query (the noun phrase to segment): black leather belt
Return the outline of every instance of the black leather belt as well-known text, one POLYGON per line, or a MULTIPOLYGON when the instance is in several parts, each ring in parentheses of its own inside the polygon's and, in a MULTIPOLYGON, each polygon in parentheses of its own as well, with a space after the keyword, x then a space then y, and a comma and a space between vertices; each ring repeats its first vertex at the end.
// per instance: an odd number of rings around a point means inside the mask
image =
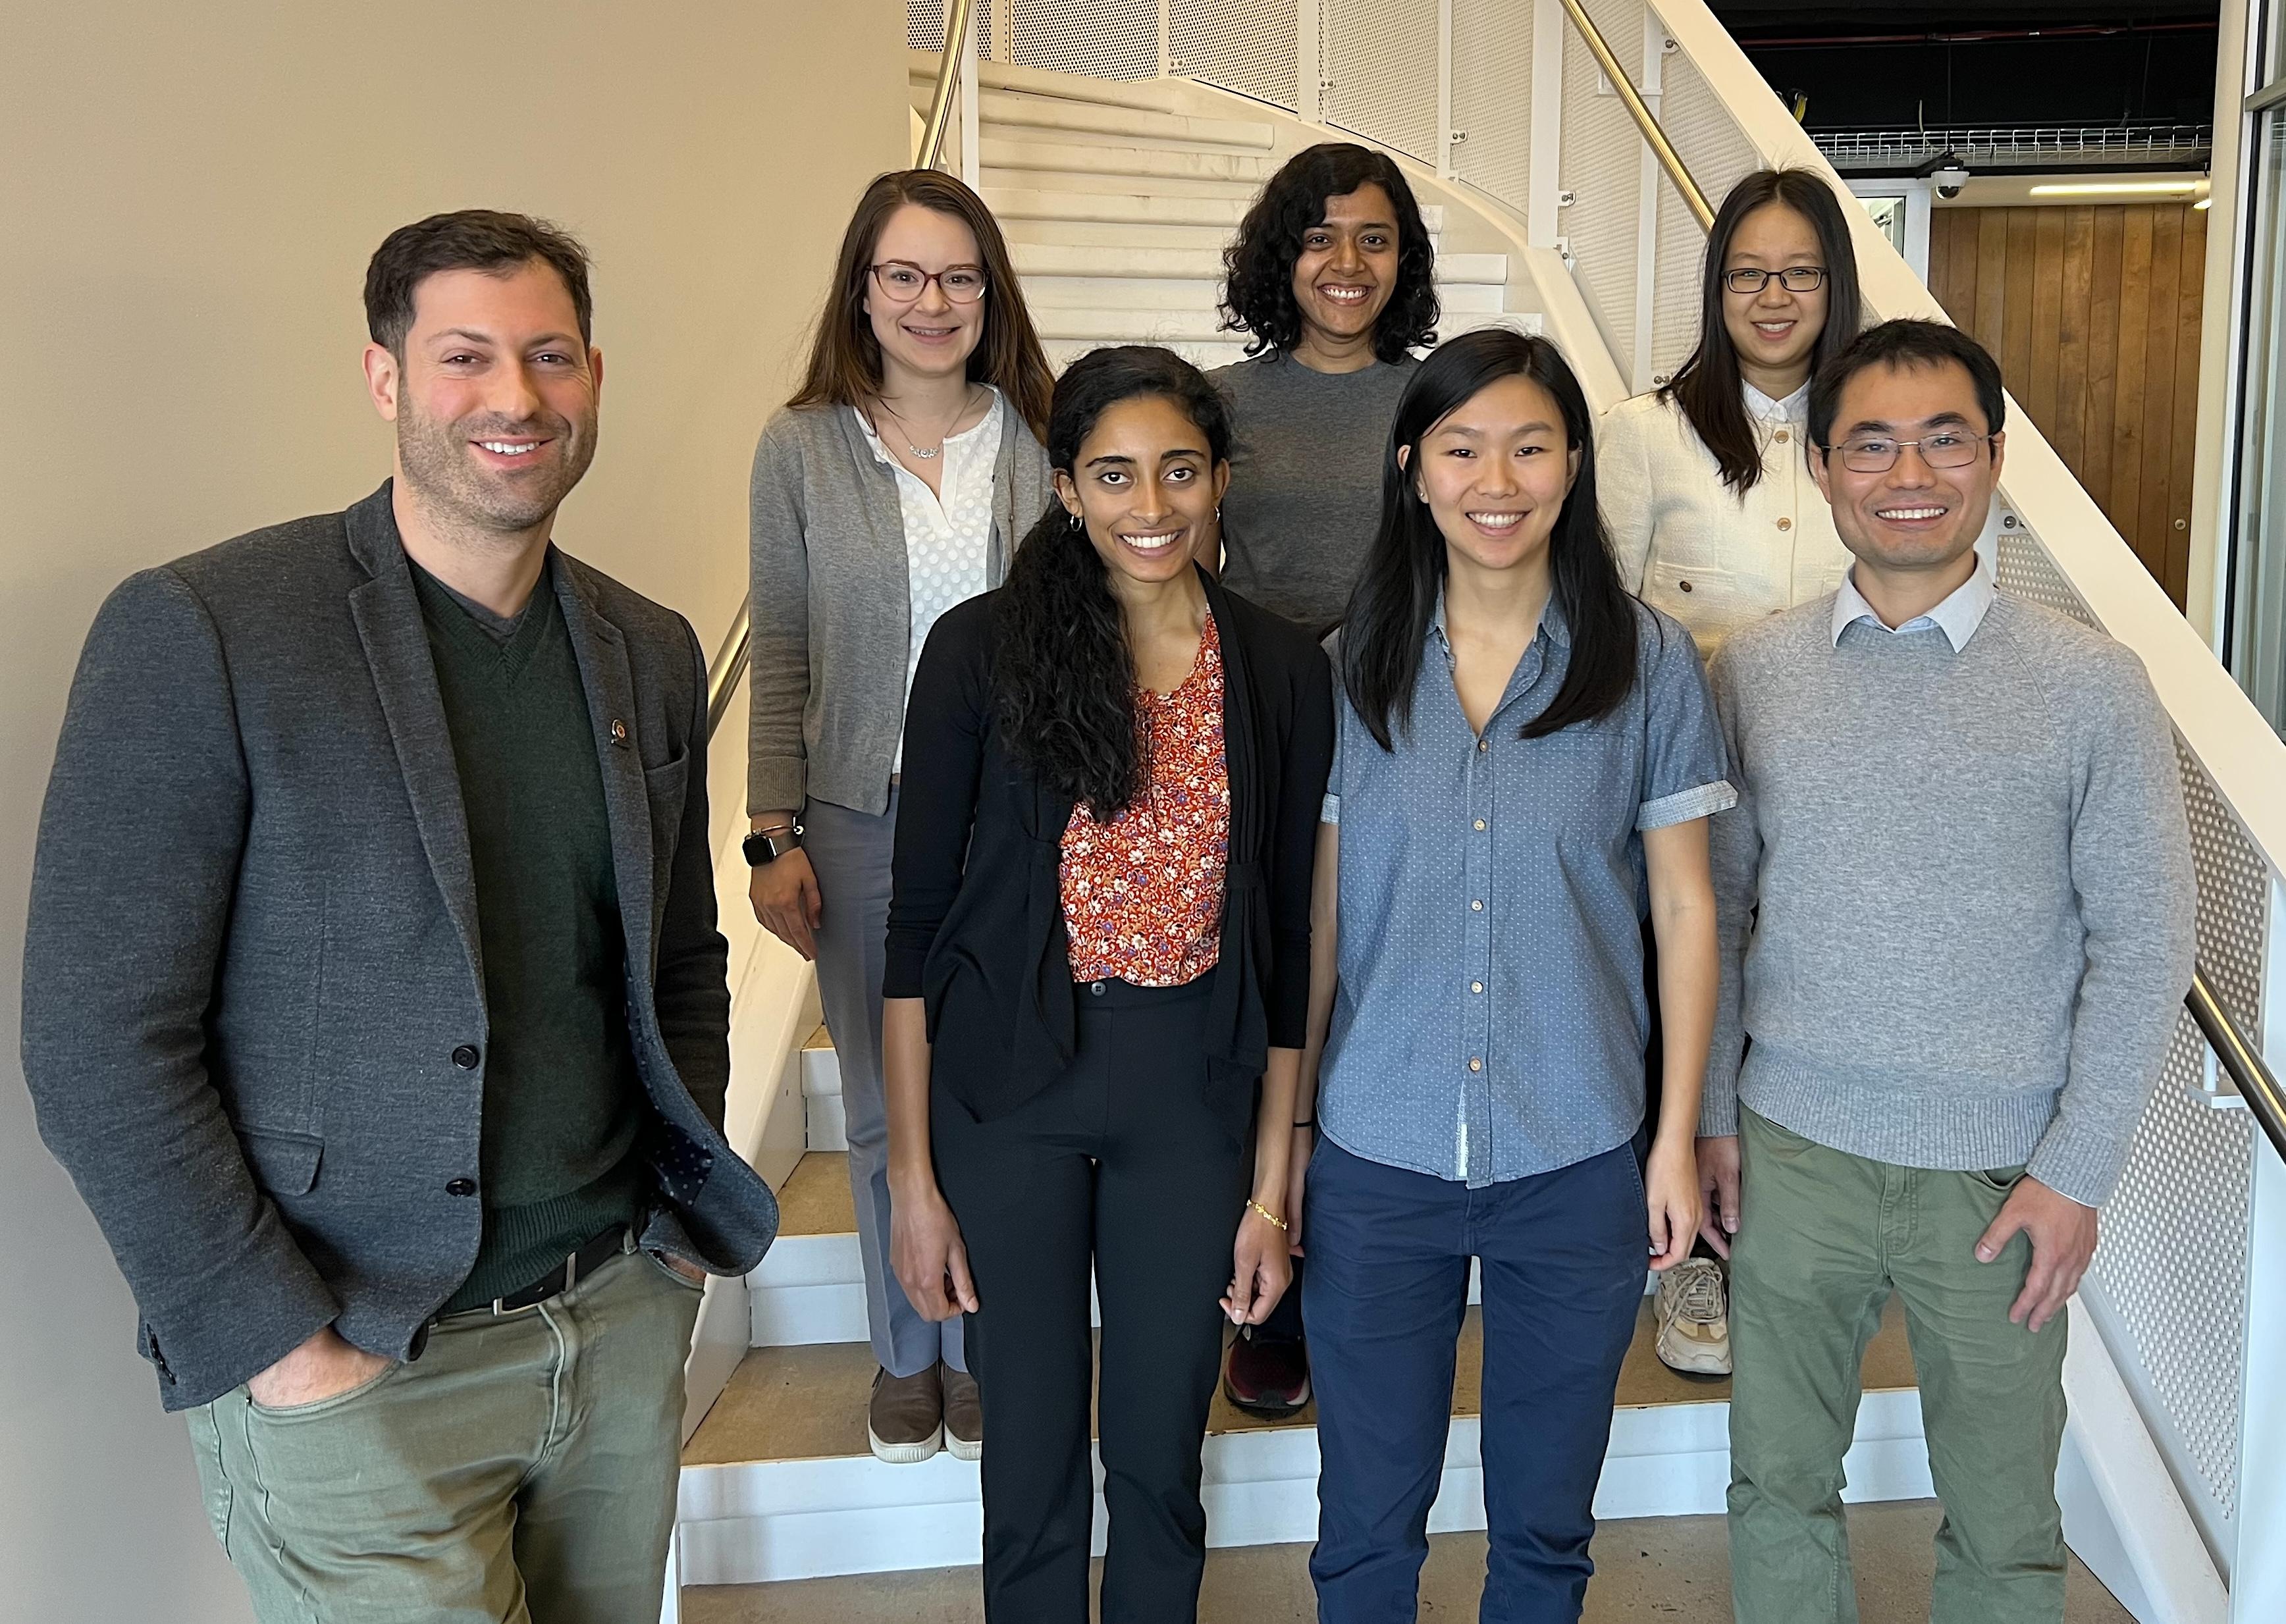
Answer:
POLYGON ((562 1265, 516 1292, 495 1299, 488 1305, 461 1311, 466 1313, 487 1313, 498 1316, 529 1310, 562 1294, 627 1250, 627 1229, 623 1226, 615 1226, 594 1236, 575 1253, 567 1257, 562 1265))

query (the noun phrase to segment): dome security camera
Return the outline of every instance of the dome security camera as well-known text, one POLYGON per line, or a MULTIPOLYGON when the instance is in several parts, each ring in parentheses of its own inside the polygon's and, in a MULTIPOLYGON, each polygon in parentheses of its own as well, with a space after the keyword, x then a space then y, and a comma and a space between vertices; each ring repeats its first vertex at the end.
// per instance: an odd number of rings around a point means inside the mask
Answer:
POLYGON ((1947 199, 1956 198, 1970 177, 1970 170, 1953 151, 1949 150, 1920 166, 1916 174, 1930 180, 1938 196, 1947 199))

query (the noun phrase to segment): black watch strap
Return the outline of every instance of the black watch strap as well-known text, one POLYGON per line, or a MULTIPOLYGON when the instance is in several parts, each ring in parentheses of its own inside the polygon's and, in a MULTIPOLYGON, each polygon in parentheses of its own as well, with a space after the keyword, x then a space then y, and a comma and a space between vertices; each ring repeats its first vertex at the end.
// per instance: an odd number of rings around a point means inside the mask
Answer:
POLYGON ((745 859, 751 867, 764 866, 790 852, 800 848, 804 831, 798 822, 792 826, 770 831, 750 832, 742 842, 742 850, 745 859))

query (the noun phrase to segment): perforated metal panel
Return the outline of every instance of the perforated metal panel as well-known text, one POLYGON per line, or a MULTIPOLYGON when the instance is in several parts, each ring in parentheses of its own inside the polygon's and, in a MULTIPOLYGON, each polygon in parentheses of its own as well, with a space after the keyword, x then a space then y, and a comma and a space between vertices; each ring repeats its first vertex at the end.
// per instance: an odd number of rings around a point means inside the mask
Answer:
MULTIPOLYGON (((1558 211, 1557 232, 1570 244, 1576 277, 1623 375, 1634 375, 1637 252, 1643 139, 1617 94, 1599 93, 1601 76, 1585 44, 1570 28, 1565 28, 1559 184, 1574 200, 1558 211)), ((1635 75, 1641 61, 1644 8, 1632 0, 1588 0, 1587 9, 1625 69, 1635 75)))
POLYGON ((1521 212, 1528 208, 1534 7, 1514 0, 1453 0, 1453 99, 1454 128, 1465 136, 1453 148, 1453 163, 1458 177, 1521 212))
POLYGON ((1151 79, 1159 75, 1158 0, 997 0, 1010 6, 1011 59, 1015 65, 1114 80, 1151 79))
POLYGON ((2057 568, 2045 548, 2021 522, 2010 527, 2006 523, 2006 515, 1994 561, 1996 581, 2001 590, 2036 602, 2092 627, 2101 624, 2078 593, 2057 568))
POLYGON ((1328 85, 1321 106, 1326 122, 1428 162, 1439 161, 1440 140, 1437 127, 1439 20, 1437 0, 1322 0, 1320 48, 1328 85))
POLYGON ((908 48, 918 51, 936 51, 942 48, 944 27, 944 7, 942 0, 907 0, 908 48))
MULTIPOLYGON (((2178 1470, 2192 1473, 2226 1518, 2235 1514, 2254 1131, 2246 1112, 2218 1108, 2202 1097, 2206 1045, 2187 1013, 2180 1016, 2160 1082, 2140 1123, 2121 1183, 2102 1214, 2102 1240, 2088 1280, 2130 1345, 2120 1350, 2162 1413, 2148 1419, 2178 1470)), ((2178 737, 2177 747, 2199 886, 2199 960, 2233 1013, 2249 1022, 2256 1012, 2268 926, 2269 869, 2232 816, 2203 767, 2178 737)), ((1995 576, 2003 591, 2037 602, 2092 626, 2099 622, 2036 535, 2020 521, 2000 532, 1995 576)))
POLYGON ((1296 0, 1171 0, 1170 10, 1170 70, 1226 88, 1290 111, 1298 106, 1296 0))
MULTIPOLYGON (((1679 51, 1664 55, 1658 117, 1700 189, 1716 208, 1740 177, 1760 166, 1759 154, 1696 67, 1679 51)), ((1659 217, 1651 367, 1655 374, 1671 375, 1698 343, 1706 236, 1683 201, 1662 172, 1659 177, 1659 217)))

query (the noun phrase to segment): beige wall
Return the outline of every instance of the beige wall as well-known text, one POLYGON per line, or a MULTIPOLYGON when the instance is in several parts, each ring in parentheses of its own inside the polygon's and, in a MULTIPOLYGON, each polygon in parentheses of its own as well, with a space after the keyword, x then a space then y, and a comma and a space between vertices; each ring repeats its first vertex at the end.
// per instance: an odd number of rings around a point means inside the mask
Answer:
POLYGON ((777 399, 848 209, 867 177, 903 162, 908 131, 903 8, 892 0, 698 0, 668 7, 583 0, 501 11, 424 0, 383 4, 82 0, 11 5, 0 28, 0 1614, 57 1624, 242 1620, 247 1609, 199 1514, 186 1443, 131 1350, 132 1307, 95 1229, 36 1139, 16 1065, 20 952, 33 829, 74 658, 101 595, 126 572, 263 524, 347 504, 384 477, 390 443, 359 392, 363 263, 387 229, 430 211, 478 204, 545 214, 578 231, 596 256, 597 338, 608 359, 601 454, 557 530, 570 548, 690 615, 711 649, 742 589, 745 469, 756 432, 777 399))

